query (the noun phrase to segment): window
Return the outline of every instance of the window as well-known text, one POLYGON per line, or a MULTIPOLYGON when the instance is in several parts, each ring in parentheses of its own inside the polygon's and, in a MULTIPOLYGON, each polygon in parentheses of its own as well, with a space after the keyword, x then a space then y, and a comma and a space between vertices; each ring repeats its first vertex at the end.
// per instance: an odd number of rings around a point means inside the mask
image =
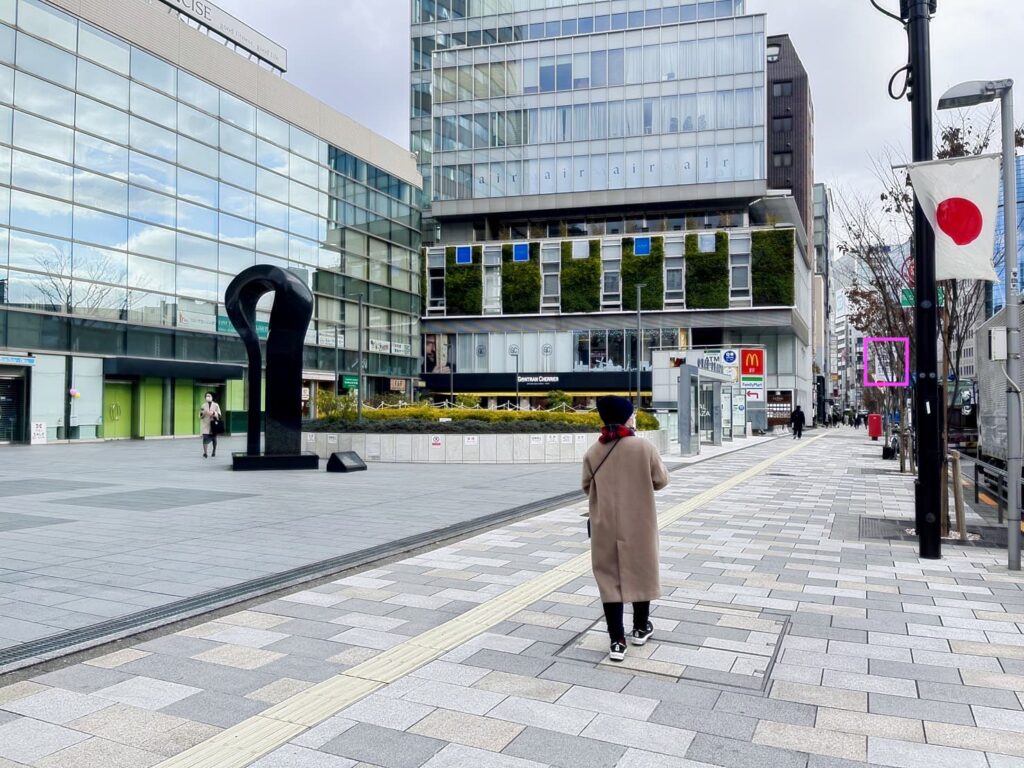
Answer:
POLYGON ((713 233, 698 234, 698 249, 700 253, 714 253, 716 249, 716 235, 713 233))
POLYGON ((767 63, 775 63, 780 59, 781 47, 776 44, 767 46, 767 63))
POLYGON ((732 255, 730 261, 731 293, 731 298, 747 298, 750 294, 750 255, 732 255))
POLYGON ((555 273, 553 274, 545 274, 543 278, 543 295, 546 297, 559 297, 559 275, 555 273))
POLYGON ((773 118, 773 131, 778 132, 789 132, 793 130, 793 117, 779 117, 773 118))
POLYGON ((779 168, 780 167, 791 167, 793 164, 793 156, 792 152, 777 152, 773 154, 773 167, 779 168))
POLYGON ((772 93, 773 97, 788 97, 793 95, 793 81, 779 81, 772 84, 772 93))

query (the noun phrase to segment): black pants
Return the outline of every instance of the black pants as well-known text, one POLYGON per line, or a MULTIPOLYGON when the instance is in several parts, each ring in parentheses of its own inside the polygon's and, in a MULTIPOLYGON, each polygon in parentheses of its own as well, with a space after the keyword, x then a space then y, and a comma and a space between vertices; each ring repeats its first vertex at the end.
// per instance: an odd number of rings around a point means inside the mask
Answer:
POLYGON ((794 439, 799 439, 802 437, 803 425, 794 425, 793 430, 794 428, 794 439))
POLYGON ((217 434, 205 434, 202 436, 203 440, 203 451, 205 455, 207 451, 207 446, 212 443, 213 449, 213 453, 215 454, 217 447, 217 434))
MULTIPOLYGON (((603 605, 610 638, 613 641, 625 642, 625 633, 623 623, 624 603, 604 603, 603 605)), ((645 629, 649 618, 650 608, 650 602, 633 602, 633 623, 634 629, 645 629)))

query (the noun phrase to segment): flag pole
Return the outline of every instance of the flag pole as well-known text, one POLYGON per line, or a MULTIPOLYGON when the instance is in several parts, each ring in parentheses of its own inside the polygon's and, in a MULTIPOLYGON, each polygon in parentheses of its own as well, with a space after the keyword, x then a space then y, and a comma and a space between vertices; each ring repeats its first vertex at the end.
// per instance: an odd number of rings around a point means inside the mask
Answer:
MULTIPOLYGON (((940 403, 937 375, 938 336, 935 271, 935 241, 932 229, 915 197, 913 250, 915 263, 916 409, 918 476, 915 486, 915 524, 919 542, 919 556, 924 559, 941 559, 941 523, 939 514, 939 491, 944 488, 938 427, 940 403)), ((931 72, 930 65, 930 13, 935 9, 934 0, 902 0, 901 14, 908 31, 910 56, 913 162, 933 160, 931 72)))

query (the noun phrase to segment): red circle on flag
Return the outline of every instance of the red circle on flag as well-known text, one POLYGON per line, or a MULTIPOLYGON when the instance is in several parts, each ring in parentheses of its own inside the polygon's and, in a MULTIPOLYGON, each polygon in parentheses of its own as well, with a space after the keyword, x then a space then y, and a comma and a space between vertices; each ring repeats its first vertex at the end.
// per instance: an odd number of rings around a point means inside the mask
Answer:
POLYGON ((960 197, 952 197, 943 201, 937 206, 936 219, 939 228, 957 244, 961 246, 966 245, 976 240, 983 230, 983 217, 979 208, 970 200, 960 197))

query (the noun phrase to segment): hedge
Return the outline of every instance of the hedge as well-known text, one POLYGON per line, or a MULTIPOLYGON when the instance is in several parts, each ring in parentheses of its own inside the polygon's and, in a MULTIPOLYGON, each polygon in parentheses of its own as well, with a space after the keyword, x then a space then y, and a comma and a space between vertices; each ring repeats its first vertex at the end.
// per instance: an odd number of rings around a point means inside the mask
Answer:
POLYGON ((622 288, 622 304, 624 311, 636 311, 636 285, 645 284, 642 294, 641 309, 655 311, 664 309, 664 239, 660 237, 651 237, 651 254, 647 256, 635 256, 635 238, 622 238, 621 268, 622 288))
POLYGON ((773 229, 753 232, 751 236, 751 270, 753 305, 758 306, 793 306, 795 302, 795 229, 773 229))
POLYGON ((513 262, 513 245, 505 242, 502 246, 502 314, 530 314, 539 313, 541 298, 541 270, 539 256, 531 244, 528 262, 513 262))
MULTIPOLYGON (((600 415, 595 411, 580 413, 566 413, 558 411, 513 411, 463 408, 440 408, 424 405, 404 408, 384 408, 376 410, 364 410, 364 428, 368 422, 399 422, 403 423, 422 422, 429 425, 431 430, 440 431, 447 424, 468 422, 512 425, 523 422, 531 422, 531 427, 537 426, 535 431, 548 431, 555 425, 564 425, 567 432, 581 429, 598 430, 601 425, 600 415), (440 422, 439 418, 450 418, 453 422, 440 422)), ((354 431, 350 425, 357 423, 351 419, 323 419, 303 422, 302 430, 315 432, 354 431)), ((642 430, 655 430, 659 428, 659 421, 652 414, 642 411, 638 413, 638 427, 642 430)))
POLYGON ((579 313, 600 311, 601 269, 601 242, 597 240, 589 240, 589 254, 587 258, 575 259, 572 255, 572 242, 566 241, 561 244, 561 311, 579 313))
POLYGON ((446 301, 446 315, 482 315, 482 246, 472 246, 472 265, 457 265, 455 261, 456 257, 456 247, 446 247, 445 297, 446 301))
POLYGON ((709 309, 728 308, 730 283, 729 270, 728 235, 724 232, 716 232, 715 237, 715 252, 711 254, 700 253, 698 234, 688 234, 685 241, 686 289, 686 309, 709 309))

